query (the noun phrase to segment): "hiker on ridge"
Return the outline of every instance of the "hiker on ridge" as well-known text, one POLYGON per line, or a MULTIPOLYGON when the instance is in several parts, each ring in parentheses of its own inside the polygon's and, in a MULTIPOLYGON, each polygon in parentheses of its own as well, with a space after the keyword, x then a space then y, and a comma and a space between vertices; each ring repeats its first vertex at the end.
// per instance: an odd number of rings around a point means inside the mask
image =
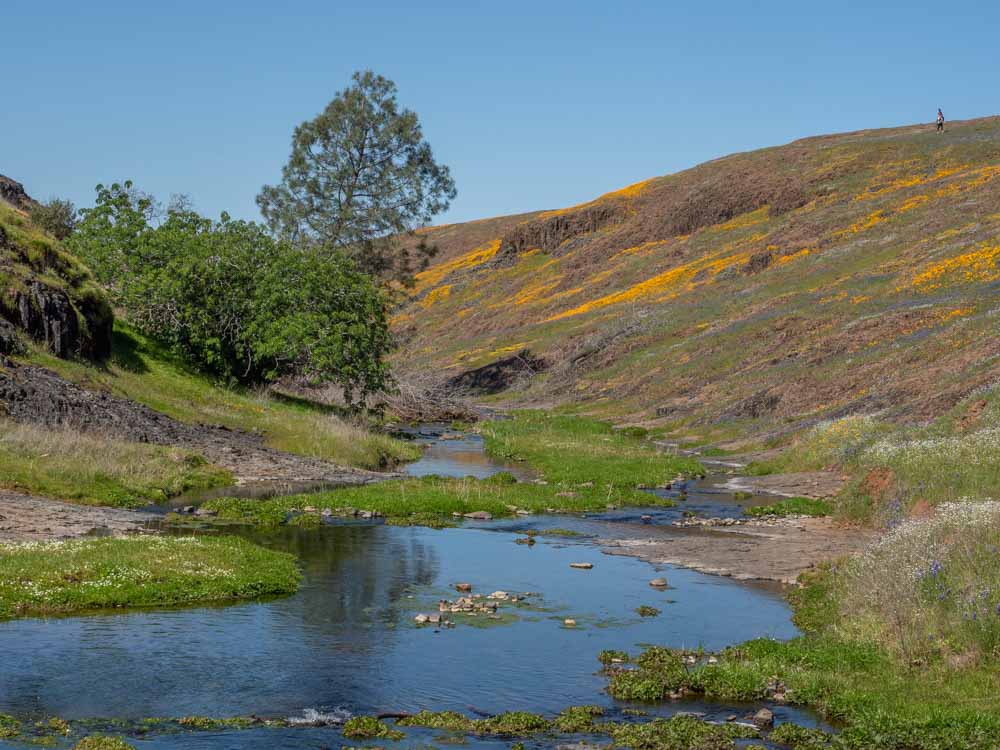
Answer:
POLYGON ((944 116, 941 108, 938 108, 937 113, 937 121, 936 119, 937 126, 936 128, 937 132, 942 132, 944 129, 944 116))

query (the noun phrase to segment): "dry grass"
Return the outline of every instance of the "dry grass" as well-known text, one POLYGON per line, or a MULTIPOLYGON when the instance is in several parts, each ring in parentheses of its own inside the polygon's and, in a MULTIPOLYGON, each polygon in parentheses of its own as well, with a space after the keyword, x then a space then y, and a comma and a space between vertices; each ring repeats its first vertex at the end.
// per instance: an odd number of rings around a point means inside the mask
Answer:
POLYGON ((860 557, 851 561, 836 574, 841 616, 836 629, 846 638, 880 643, 907 662, 941 656, 966 664, 1000 659, 1000 502, 966 502, 942 504, 932 518, 906 521, 894 528, 860 557))
POLYGON ((228 484, 233 480, 229 472, 209 464, 199 455, 183 450, 111 439, 67 429, 50 429, 0 420, 0 487, 31 492, 84 504, 132 507, 160 501, 188 490, 228 484))

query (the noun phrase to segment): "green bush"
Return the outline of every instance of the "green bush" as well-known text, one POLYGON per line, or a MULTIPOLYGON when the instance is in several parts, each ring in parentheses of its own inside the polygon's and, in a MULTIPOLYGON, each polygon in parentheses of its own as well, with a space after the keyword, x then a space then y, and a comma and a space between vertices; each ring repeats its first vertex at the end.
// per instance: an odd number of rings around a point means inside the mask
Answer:
POLYGON ((179 204, 169 209, 165 220, 154 226, 152 199, 135 191, 129 181, 109 187, 98 186, 97 206, 83 211, 83 220, 71 239, 71 247, 92 266, 99 280, 107 286, 130 322, 206 372, 231 382, 255 383, 290 376, 332 381, 342 386, 347 402, 364 400, 387 384, 388 370, 383 360, 391 347, 384 292, 343 255, 332 252, 305 252, 288 243, 276 241, 265 228, 252 222, 231 220, 225 213, 216 223, 179 204))

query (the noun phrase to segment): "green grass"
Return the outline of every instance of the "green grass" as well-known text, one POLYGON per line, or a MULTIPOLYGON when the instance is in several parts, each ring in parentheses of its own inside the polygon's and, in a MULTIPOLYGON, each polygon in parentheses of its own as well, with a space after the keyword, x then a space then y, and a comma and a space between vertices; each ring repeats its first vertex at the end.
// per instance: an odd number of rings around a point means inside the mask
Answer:
POLYGON ((557 512, 582 512, 606 509, 608 503, 650 506, 674 503, 634 489, 600 487, 577 487, 570 496, 562 486, 527 483, 505 484, 470 478, 456 479, 426 477, 337 489, 325 492, 257 500, 234 498, 219 498, 207 501, 203 507, 218 512, 217 519, 266 526, 276 526, 287 522, 308 525, 310 521, 300 520, 311 515, 319 521, 315 514, 300 515, 305 507, 331 510, 340 515, 351 515, 354 509, 377 512, 396 525, 405 524, 438 526, 451 524, 461 520, 453 515, 485 511, 496 517, 512 517, 518 509, 534 513, 557 512))
POLYGON ((772 504, 750 507, 744 510, 746 515, 758 517, 773 516, 782 517, 792 515, 819 516, 829 516, 833 511, 833 505, 823 500, 801 497, 791 497, 772 504))
POLYGON ((633 488, 640 484, 655 487, 669 481, 679 474, 690 475, 703 473, 703 466, 695 459, 670 456, 659 453, 651 443, 645 442, 633 432, 616 430, 608 423, 577 416, 553 415, 539 411, 516 411, 509 418, 487 422, 480 427, 487 453, 498 458, 524 462, 552 484, 575 485, 590 481, 614 488, 633 488))
POLYGON ((209 464, 200 455, 179 449, 107 439, 66 429, 49 430, 28 425, 20 425, 0 420, 0 487, 30 492, 83 504, 132 508, 164 500, 188 491, 230 484, 233 478, 227 471, 209 464))
MULTIPOLYGON (((491 454, 523 460, 544 478, 545 483, 519 482, 506 471, 483 480, 430 477, 393 481, 302 496, 279 497, 262 501, 224 498, 209 501, 205 507, 218 513, 217 519, 269 526, 289 523, 318 526, 318 520, 300 515, 306 506, 348 516, 354 509, 378 512, 392 524, 452 525, 466 513, 485 511, 495 517, 513 516, 518 510, 534 513, 596 511, 612 506, 673 505, 673 501, 636 489, 638 484, 657 485, 682 474, 696 474, 703 469, 696 460, 665 456, 635 438, 613 432, 610 425, 579 417, 562 416, 550 418, 535 412, 518 412, 513 419, 490 422, 481 427, 491 454)), ((569 536, 566 531, 552 530, 549 534, 569 536)))
POLYGON ((116 395, 137 401, 183 422, 215 424, 263 434, 268 444, 277 449, 321 458, 343 465, 372 469, 384 468, 419 457, 419 448, 344 420, 327 409, 266 394, 223 387, 191 369, 161 347, 122 324, 116 322, 112 360, 105 366, 98 367, 84 362, 61 360, 36 347, 32 348, 28 361, 52 369, 62 376, 86 387, 110 391, 116 395))
POLYGON ((0 619, 22 616, 41 616, 110 608, 163 606, 245 599, 295 592, 301 575, 292 555, 271 551, 234 537, 194 537, 144 536, 17 544, 0 544, 0 619))

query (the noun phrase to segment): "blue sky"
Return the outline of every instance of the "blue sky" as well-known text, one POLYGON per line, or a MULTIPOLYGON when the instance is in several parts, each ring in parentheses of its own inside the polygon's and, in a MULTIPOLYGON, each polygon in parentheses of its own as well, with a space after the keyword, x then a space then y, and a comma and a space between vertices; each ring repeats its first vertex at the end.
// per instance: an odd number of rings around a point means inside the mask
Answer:
POLYGON ((995 114, 998 106, 1000 2, 825 3, 781 2, 521 2, 311 2, 143 2, 54 2, 10 4, 1 15, 5 94, 0 105, 0 172, 23 182, 35 197, 63 196, 89 206, 95 184, 128 178, 163 199, 186 192, 203 213, 257 218, 254 197, 262 184, 277 181, 295 125, 319 112, 356 69, 371 68, 397 81, 402 103, 418 112, 439 160, 451 167, 460 193, 443 222, 571 205, 644 178, 679 170, 720 155, 776 144, 814 134, 933 120, 938 105, 953 119, 995 114))

